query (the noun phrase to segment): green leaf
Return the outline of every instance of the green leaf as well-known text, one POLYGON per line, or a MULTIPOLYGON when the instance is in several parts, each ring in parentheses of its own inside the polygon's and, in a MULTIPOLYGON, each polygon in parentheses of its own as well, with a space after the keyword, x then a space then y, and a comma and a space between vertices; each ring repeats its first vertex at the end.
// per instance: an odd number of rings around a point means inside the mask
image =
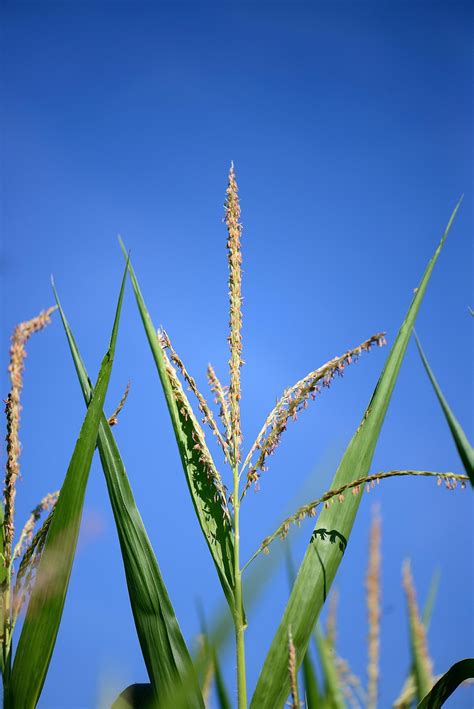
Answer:
POLYGON ((28 709, 35 707, 41 693, 53 651, 61 619, 74 558, 79 531, 86 486, 97 438, 100 420, 112 369, 127 271, 124 271, 109 348, 102 362, 97 382, 65 477, 48 532, 15 656, 10 683, 7 692, 7 706, 28 709))
POLYGON ((474 659, 470 658, 459 661, 454 664, 436 683, 431 690, 418 705, 417 709, 439 709, 463 681, 474 677, 474 659))
MULTIPOLYGON (((303 678, 304 682, 306 706, 310 709, 319 709, 322 705, 322 699, 319 694, 317 683, 316 671, 310 656, 310 648, 309 645, 303 660, 303 678)), ((286 561, 287 577, 290 589, 293 585, 295 578, 295 572, 293 558, 291 553, 291 549, 288 545, 284 545, 286 556, 286 561)))
MULTIPOLYGON (((283 704, 289 692, 289 681, 286 675, 286 639, 291 626, 299 666, 305 655, 312 629, 326 598, 340 563, 355 520, 361 498, 361 494, 348 497, 343 505, 335 505, 323 510, 319 518, 297 576, 288 604, 265 661, 251 703, 253 709, 272 709, 283 704)), ((433 269, 460 205, 459 201, 453 212, 436 252, 430 260, 396 339, 362 420, 349 445, 337 470, 331 487, 337 488, 367 474, 369 470, 383 422, 406 350, 415 320, 433 269)))
POLYGON ((422 348, 416 333, 414 333, 416 344, 423 364, 440 404, 449 427, 457 449, 472 486, 474 487, 474 449, 470 444, 464 431, 448 404, 437 382, 425 355, 422 348))
POLYGON ((310 654, 309 646, 303 661, 303 674, 305 697, 307 709, 318 709, 320 706, 321 700, 318 689, 316 673, 310 654))
POLYGON ((216 651, 215 647, 213 647, 213 657, 215 676, 216 696, 219 709, 231 709, 232 706, 227 689, 225 685, 217 652, 216 651))
MULTIPOLYGON (((232 610, 234 605, 234 548, 232 526, 223 511, 218 491, 201 460, 201 453, 196 450, 195 435, 200 427, 194 415, 184 392, 185 410, 178 406, 166 369, 165 359, 157 337, 157 333, 145 304, 138 282, 131 264, 129 262, 129 269, 138 307, 158 372, 170 415, 182 463, 192 500, 200 525, 213 559, 227 600, 232 610)), ((206 457, 211 462, 211 456, 204 442, 206 457)), ((126 251, 122 241, 119 241, 125 256, 126 251)), ((219 476, 213 463, 214 476, 219 476)))
POLYGON ((339 675, 334 660, 334 652, 324 636, 317 627, 314 634, 323 672, 325 683, 325 705, 330 709, 345 709, 345 703, 341 688, 339 675))
MULTIPOLYGON (((152 547, 136 504, 124 465, 116 442, 105 415, 102 413, 99 429, 98 447, 120 544, 130 601, 137 633, 148 674, 157 699, 161 700, 179 684, 180 679, 188 684, 189 707, 202 707, 203 703, 191 659, 180 629, 152 547)), ((86 403, 90 400, 92 389, 76 343, 56 292, 56 300, 86 403)), ((139 688, 143 685, 132 685, 139 688)))

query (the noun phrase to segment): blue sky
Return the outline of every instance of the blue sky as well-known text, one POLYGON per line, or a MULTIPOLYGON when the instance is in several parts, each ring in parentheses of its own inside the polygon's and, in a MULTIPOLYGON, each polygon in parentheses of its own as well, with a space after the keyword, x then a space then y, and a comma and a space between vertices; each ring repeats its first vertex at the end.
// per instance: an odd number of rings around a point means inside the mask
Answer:
MULTIPOLYGON (((123 263, 115 236, 123 234, 156 325, 163 324, 203 390, 208 360, 225 379, 227 356, 227 269, 222 208, 230 160, 235 162, 242 204, 244 276, 244 355, 242 412, 245 440, 249 446, 278 395, 307 372, 383 329, 392 343, 425 266, 461 193, 465 200, 432 279, 416 327, 443 390, 472 440, 472 283, 472 9, 463 2, 243 3, 5 2, 1 9, 3 50, 1 279, 2 389, 7 394, 8 337, 15 324, 52 303, 49 279, 52 273, 90 374, 95 375, 106 347, 123 263)), ((431 481, 388 481, 364 501, 335 585, 340 592, 339 649, 364 680, 366 639, 364 591, 368 530, 373 502, 380 504, 383 526, 382 706, 388 706, 401 687, 409 660, 404 600, 400 584, 402 560, 411 557, 420 600, 424 600, 433 571, 441 569, 441 585, 429 637, 436 673, 472 652, 473 553, 471 493, 440 491, 431 481)), ((184 634, 191 645, 198 631, 197 598, 210 616, 221 603, 220 589, 192 511, 159 384, 129 287, 107 407, 112 412, 129 378, 133 388, 115 433, 184 634)), ((117 541, 99 461, 93 461, 81 536, 57 646, 39 706, 45 709, 82 709, 106 705, 126 684, 146 678, 130 612, 117 541)), ((377 349, 352 367, 289 428, 262 481, 260 493, 249 495, 242 513, 244 559, 295 505, 326 490, 338 461, 360 419, 389 351, 377 349)), ((51 327, 30 342, 24 391, 22 475, 17 498, 18 524, 46 492, 60 487, 84 413, 82 398, 58 317, 51 327)), ((461 471, 460 461, 412 343, 405 359, 371 470, 402 468, 461 471)), ((252 688, 288 596, 283 568, 250 613, 247 636, 249 681, 252 688)), ((294 538, 294 557, 301 560, 312 528, 309 524, 294 538)), ((223 656, 228 682, 233 686, 234 659, 229 651, 223 656)), ((465 690, 449 706, 470 707, 473 695, 465 690)))

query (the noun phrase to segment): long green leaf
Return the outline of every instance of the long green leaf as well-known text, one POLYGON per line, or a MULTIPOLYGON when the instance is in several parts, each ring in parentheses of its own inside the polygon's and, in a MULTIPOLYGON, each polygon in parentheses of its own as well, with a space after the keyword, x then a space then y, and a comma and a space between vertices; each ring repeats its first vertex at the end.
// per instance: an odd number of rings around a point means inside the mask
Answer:
POLYGON ((309 646, 303 661, 303 677, 304 681, 305 697, 307 709, 318 709, 321 704, 321 700, 318 689, 316 672, 310 655, 309 646))
MULTIPOLYGON (((226 597, 230 607, 233 608, 234 570, 234 555, 233 534, 230 522, 225 517, 220 503, 216 496, 216 489, 209 477, 200 459, 200 452, 196 450, 195 433, 199 425, 186 398, 186 411, 183 412, 177 404, 166 369, 163 353, 157 337, 157 333, 145 304, 140 288, 131 263, 129 263, 129 269, 138 307, 158 372, 168 407, 182 463, 192 500, 200 525, 213 559, 226 597)), ((122 241, 119 240, 125 256, 127 252, 122 241)), ((206 459, 212 460, 210 453, 206 448, 206 459)))
MULTIPOLYGON (((116 442, 106 417, 102 414, 99 428, 98 447, 119 539, 131 606, 137 633, 145 663, 157 700, 162 701, 179 683, 180 679, 189 683, 189 707, 202 707, 203 703, 189 653, 181 632, 151 544, 136 504, 124 465, 116 442)), ((91 384, 70 327, 55 290, 55 296, 85 400, 87 405, 92 393, 91 384)))
POLYGON ((325 681, 325 705, 329 709, 345 709, 345 703, 340 684, 340 680, 334 660, 334 652, 320 630, 317 627, 314 634, 325 681))
POLYGON ((29 709, 35 707, 41 693, 53 651, 61 619, 74 558, 79 531, 86 486, 97 438, 100 420, 112 369, 127 271, 124 271, 109 348, 102 362, 97 382, 75 447, 52 519, 41 558, 14 660, 10 684, 7 693, 7 707, 29 709))
POLYGON ((474 659, 470 658, 459 661, 454 664, 436 683, 431 690, 418 705, 417 709, 439 709, 463 681, 474 677, 474 659))
MULTIPOLYGON (((267 656, 251 702, 253 709, 271 709, 282 706, 289 692, 289 682, 286 675, 286 637, 291 626, 299 666, 305 655, 312 629, 326 598, 340 563, 355 520, 361 498, 361 494, 352 496, 342 505, 334 505, 322 511, 301 565, 286 609, 267 656)), ((430 260, 396 339, 362 420, 349 445, 337 470, 331 487, 336 488, 368 473, 384 419, 405 353, 417 314, 433 269, 460 205, 459 201, 453 212, 436 252, 430 260)))
POLYGON ((231 704, 228 692, 223 677, 219 659, 216 649, 213 646, 213 657, 215 676, 216 696, 219 709, 231 709, 231 704))
POLYGON ((470 444, 466 435, 460 424, 448 404, 437 382, 421 346, 421 344, 415 332, 414 335, 416 343, 423 364, 440 404, 451 432, 456 447, 472 486, 474 487, 474 449, 470 444))
MULTIPOLYGON (((319 695, 316 672, 310 654, 310 648, 309 645, 303 660, 303 676, 306 706, 310 709, 322 709, 323 705, 323 698, 319 695)), ((295 578, 295 572, 293 559, 290 547, 285 545, 286 559, 286 563, 287 577, 290 589, 293 586, 295 578)))

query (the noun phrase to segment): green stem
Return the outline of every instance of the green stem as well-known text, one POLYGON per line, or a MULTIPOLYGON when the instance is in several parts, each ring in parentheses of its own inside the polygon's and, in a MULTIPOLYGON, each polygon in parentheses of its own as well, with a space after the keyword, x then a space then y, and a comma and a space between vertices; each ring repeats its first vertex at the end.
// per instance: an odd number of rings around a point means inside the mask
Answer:
POLYGON ((246 667, 245 656, 245 647, 244 636, 245 626, 243 608, 242 579, 240 565, 240 552, 239 513, 240 509, 239 490, 239 477, 237 464, 235 464, 233 469, 234 483, 234 564, 235 586, 235 601, 234 620, 236 636, 237 672, 238 709, 247 709, 246 667))
POLYGON ((2 596, 2 627, 3 635, 2 658, 1 664, 2 666, 2 678, 3 684, 4 706, 8 707, 8 694, 11 669, 11 646, 12 638, 11 615, 11 610, 10 606, 11 600, 11 562, 7 569, 5 581, 2 596))

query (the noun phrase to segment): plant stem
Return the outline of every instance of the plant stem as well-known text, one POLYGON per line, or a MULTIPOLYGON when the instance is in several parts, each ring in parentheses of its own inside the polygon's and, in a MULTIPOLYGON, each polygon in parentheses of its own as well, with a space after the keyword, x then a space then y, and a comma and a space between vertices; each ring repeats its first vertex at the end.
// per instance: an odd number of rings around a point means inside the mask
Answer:
POLYGON ((11 615, 11 610, 10 606, 11 600, 11 563, 7 570, 4 586, 2 593, 2 629, 3 635, 2 656, 1 664, 2 670, 3 691, 4 701, 4 707, 8 706, 8 693, 11 670, 11 646, 12 638, 11 615))
POLYGON ((236 463, 233 468, 234 486, 234 565, 235 587, 235 599, 234 620, 236 636, 237 678, 238 704, 238 709, 247 709, 246 667, 245 658, 245 647, 244 636, 245 626, 243 608, 242 579, 240 565, 240 552, 239 513, 240 509, 239 490, 239 479, 238 466, 236 463))

